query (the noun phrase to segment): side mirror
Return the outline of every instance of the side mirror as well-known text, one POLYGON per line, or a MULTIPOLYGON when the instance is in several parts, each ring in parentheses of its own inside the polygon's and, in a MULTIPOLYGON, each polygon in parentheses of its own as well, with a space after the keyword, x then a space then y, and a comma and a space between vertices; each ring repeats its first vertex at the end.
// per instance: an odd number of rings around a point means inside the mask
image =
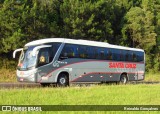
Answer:
POLYGON ((13 53, 13 58, 15 58, 15 56, 18 51, 22 51, 24 49, 22 48, 18 48, 20 49, 16 49, 13 53))

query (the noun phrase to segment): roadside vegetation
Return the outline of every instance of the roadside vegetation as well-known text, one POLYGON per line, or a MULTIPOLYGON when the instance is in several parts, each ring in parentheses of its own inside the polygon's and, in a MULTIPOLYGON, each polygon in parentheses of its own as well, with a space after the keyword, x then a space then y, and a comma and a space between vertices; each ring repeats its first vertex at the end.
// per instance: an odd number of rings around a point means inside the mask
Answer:
POLYGON ((32 1, 24 0, 0 0, 0 68, 4 67, 8 69, 12 67, 14 63, 12 57, 12 53, 15 49, 24 47, 24 44, 34 40, 45 38, 54 38, 59 37, 63 38, 80 39, 107 42, 111 44, 120 45, 124 46, 144 49, 146 54, 145 58, 146 62, 146 71, 152 71, 156 72, 160 71, 160 11, 160 0, 95 0, 30 0, 32 1))
POLYGON ((143 81, 152 82, 160 82, 160 73, 146 73, 145 76, 145 80, 143 81))
MULTIPOLYGON (((129 85, 99 85, 95 85, 87 87, 78 87, 78 86, 62 88, 49 87, 41 88, 24 88, 4 89, 0 89, 0 105, 159 105, 160 98, 159 96, 160 92, 160 88, 159 85, 149 85, 143 84, 133 85, 127 84, 129 85)), ((137 111, 117 111, 119 112, 111 111, 107 112, 101 111, 74 111, 76 112, 72 111, 55 111, 54 113, 61 114, 76 114, 82 114, 80 113, 87 114, 95 114, 99 113, 103 114, 110 113, 115 113, 126 114, 130 113, 133 114, 137 114, 142 113, 146 114, 150 113, 157 114, 160 112, 137 111)), ((35 112, 23 112, 26 113, 33 113, 35 114, 35 112)), ((54 112, 40 112, 43 113, 52 113, 54 112)), ((16 113, 18 112, 14 112, 12 113, 16 113)))
POLYGON ((0 69, 0 82, 16 82, 16 68, 15 70, 11 69, 0 69))
POLYGON ((31 88, 33 89, 28 88, 24 88, 20 89, 21 88, 7 89, 0 89, 0 104, 7 105, 48 105, 46 104, 55 105, 159 105, 160 97, 159 98, 160 92, 160 88, 158 84, 152 85, 140 84, 136 85, 132 85, 128 84, 129 85, 95 85, 87 87, 81 87, 73 86, 75 87, 57 88, 53 87, 39 88, 31 88))

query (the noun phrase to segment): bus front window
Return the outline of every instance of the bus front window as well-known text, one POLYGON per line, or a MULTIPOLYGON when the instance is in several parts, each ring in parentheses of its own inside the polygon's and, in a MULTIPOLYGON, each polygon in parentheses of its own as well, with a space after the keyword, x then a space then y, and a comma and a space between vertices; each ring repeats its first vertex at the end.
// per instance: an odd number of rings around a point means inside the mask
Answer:
POLYGON ((51 55, 50 48, 43 48, 39 50, 38 57, 38 61, 37 66, 39 67, 45 65, 49 63, 53 60, 53 57, 51 55))
POLYGON ((20 70, 28 70, 34 68, 36 65, 36 60, 37 56, 33 56, 32 53, 32 52, 35 46, 31 46, 29 47, 25 47, 22 51, 19 59, 18 68, 20 70))
POLYGON ((19 70, 28 70, 38 67, 40 67, 47 64, 51 63, 60 45, 60 43, 54 43, 52 44, 46 45, 32 46, 24 47, 24 48, 21 52, 21 54, 19 58, 18 69, 19 70), (37 51, 35 55, 34 53, 35 53, 34 49, 36 49, 37 47, 37 51))

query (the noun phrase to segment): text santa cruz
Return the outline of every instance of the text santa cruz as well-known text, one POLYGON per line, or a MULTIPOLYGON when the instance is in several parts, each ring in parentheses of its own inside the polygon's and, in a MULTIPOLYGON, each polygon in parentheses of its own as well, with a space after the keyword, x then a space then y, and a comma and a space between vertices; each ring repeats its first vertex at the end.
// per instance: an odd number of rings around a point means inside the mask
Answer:
POLYGON ((135 63, 130 63, 116 62, 109 62, 109 68, 131 68, 135 69, 137 67, 135 63))

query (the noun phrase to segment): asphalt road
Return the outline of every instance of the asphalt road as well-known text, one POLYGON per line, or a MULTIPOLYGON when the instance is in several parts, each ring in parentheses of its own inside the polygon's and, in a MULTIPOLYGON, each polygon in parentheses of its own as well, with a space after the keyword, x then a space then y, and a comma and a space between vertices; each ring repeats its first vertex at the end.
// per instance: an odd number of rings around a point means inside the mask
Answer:
MULTIPOLYGON (((13 82, 15 83, 11 82, 13 83, 8 82, 4 82, 2 83, 1 81, 0 85, 0 89, 5 88, 12 88, 10 89, 15 88, 38 88, 43 87, 38 83, 25 83, 13 82)), ((150 82, 138 81, 136 82, 129 82, 129 84, 134 84, 132 85, 139 84, 160 84, 160 82, 150 82)), ((80 86, 84 84, 72 84, 74 85, 70 85, 73 86, 75 85, 78 86, 76 85, 80 86)), ((83 85, 87 86, 90 84, 85 84, 83 85)), ((53 87, 55 86, 51 86, 49 87, 53 87)))

